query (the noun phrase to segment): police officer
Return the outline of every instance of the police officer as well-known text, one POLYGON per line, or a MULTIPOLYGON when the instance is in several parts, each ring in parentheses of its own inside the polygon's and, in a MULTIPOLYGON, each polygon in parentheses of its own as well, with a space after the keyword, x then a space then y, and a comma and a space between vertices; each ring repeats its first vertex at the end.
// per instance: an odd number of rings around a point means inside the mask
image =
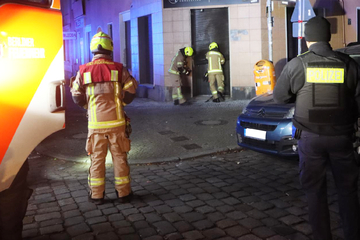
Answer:
POLYGON ((293 124, 296 128, 296 138, 298 138, 299 155, 300 181, 307 197, 309 218, 315 240, 332 240, 327 195, 326 166, 330 165, 337 189, 339 208, 345 239, 350 240, 360 240, 359 227, 359 203, 357 191, 357 186, 359 170, 353 147, 353 138, 358 115, 358 103, 360 96, 359 72, 356 62, 347 55, 333 51, 329 43, 331 37, 330 24, 324 17, 314 17, 305 24, 305 38, 309 51, 291 60, 284 68, 273 91, 274 100, 278 103, 286 103, 295 102, 295 113, 293 119, 293 124))
POLYGON ((193 49, 190 47, 185 47, 180 49, 179 49, 176 55, 172 59, 170 67, 168 71, 170 74, 170 80, 172 87, 172 98, 175 106, 176 105, 186 105, 186 101, 182 94, 181 87, 181 74, 185 75, 189 75, 190 74, 190 70, 186 65, 186 57, 191 57, 193 54, 193 49))
POLYGON ((224 57, 219 51, 218 46, 216 42, 212 42, 209 46, 209 50, 206 54, 206 59, 208 59, 208 66, 207 75, 211 93, 213 98, 213 102, 220 102, 219 96, 217 95, 220 95, 223 100, 225 100, 224 95, 223 97, 224 87, 224 77, 223 73, 222 66, 225 62, 225 58, 224 57))
POLYGON ((112 61, 113 43, 111 37, 101 31, 93 36, 89 47, 94 55, 91 62, 81 65, 75 80, 72 84, 71 92, 74 102, 88 110, 88 137, 86 145, 86 150, 90 154, 91 164, 89 171, 88 182, 90 188, 89 201, 98 204, 104 203, 105 185, 105 162, 108 146, 112 155, 114 170, 114 178, 115 191, 120 202, 128 202, 132 194, 130 183, 130 170, 127 161, 127 154, 130 149, 130 141, 126 132, 126 117, 123 109, 125 105, 131 103, 135 96, 137 85, 136 81, 122 64, 112 61))

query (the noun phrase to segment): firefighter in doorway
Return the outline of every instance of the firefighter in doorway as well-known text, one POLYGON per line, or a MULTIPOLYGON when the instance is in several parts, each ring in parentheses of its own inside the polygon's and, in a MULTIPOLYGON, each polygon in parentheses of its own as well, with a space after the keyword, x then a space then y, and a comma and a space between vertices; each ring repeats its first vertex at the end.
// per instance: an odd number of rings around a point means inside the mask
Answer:
POLYGON ((86 146, 86 151, 90 154, 91 164, 89 170, 88 183, 90 188, 89 201, 98 204, 104 204, 105 184, 105 163, 108 147, 112 155, 114 170, 114 178, 115 187, 119 202, 128 202, 132 194, 130 183, 130 171, 127 159, 127 154, 130 149, 130 141, 125 130, 127 125, 124 110, 125 105, 131 103, 135 96, 137 86, 137 82, 123 65, 112 60, 113 44, 112 39, 106 33, 100 32, 93 36, 90 44, 90 48, 94 56, 91 62, 80 66, 75 80, 71 84, 71 90, 73 101, 88 110, 88 136, 86 146))
POLYGON ((208 68, 207 75, 211 93, 212 94, 213 102, 220 102, 219 95, 224 101, 225 99, 223 94, 224 92, 224 77, 223 73, 222 66, 225 62, 225 58, 224 57, 219 51, 218 46, 216 42, 212 42, 209 46, 209 50, 206 54, 206 59, 208 59, 208 68), (217 83, 217 87, 216 89, 216 85, 217 83))
POLYGON ((190 47, 186 47, 179 49, 179 50, 175 56, 173 57, 170 68, 168 71, 170 74, 170 78, 172 89, 172 98, 174 102, 174 105, 186 105, 186 101, 183 96, 181 90, 181 74, 189 75, 191 71, 190 68, 187 67, 186 62, 186 57, 191 57, 193 54, 193 49, 190 47))

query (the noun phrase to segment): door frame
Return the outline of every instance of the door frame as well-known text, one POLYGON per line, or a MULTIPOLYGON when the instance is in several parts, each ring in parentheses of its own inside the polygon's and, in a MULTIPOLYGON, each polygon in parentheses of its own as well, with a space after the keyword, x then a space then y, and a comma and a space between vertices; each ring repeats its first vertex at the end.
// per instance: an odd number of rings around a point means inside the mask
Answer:
POLYGON ((130 21, 130 10, 129 10, 119 13, 119 29, 120 39, 119 37, 120 43, 119 42, 120 50, 120 62, 123 63, 124 66, 127 67, 131 66, 131 63, 127 63, 126 58, 127 60, 126 53, 126 43, 127 43, 126 39, 125 26, 125 22, 130 21))
MULTIPOLYGON (((191 19, 190 18, 191 31, 191 44, 195 52, 195 58, 198 50, 196 46, 196 29, 193 27, 196 26, 194 16, 197 11, 220 10, 226 10, 227 16, 225 19, 227 26, 227 28, 223 31, 227 32, 225 39, 227 44, 225 48, 219 44, 220 52, 224 55, 226 67, 223 64, 223 71, 225 78, 225 94, 231 96, 232 92, 231 84, 230 61, 230 28, 229 30, 230 24, 229 18, 230 14, 229 11, 229 7, 218 7, 214 7, 201 9, 202 8, 190 9, 191 19)), ((202 89, 206 85, 202 83, 203 81, 203 74, 200 74, 200 72, 197 72, 195 64, 203 66, 208 64, 204 55, 204 59, 199 59, 201 60, 196 63, 193 57, 193 64, 194 68, 192 77, 191 90, 192 97, 195 96, 204 95, 204 91, 199 91, 199 87, 202 89), (201 84, 198 83, 200 80, 201 84), (206 63, 202 62, 206 61, 206 63), (193 73, 196 72, 196 74, 193 73)), ((218 43, 219 38, 212 37, 208 40, 208 44, 214 41, 218 43)), ((206 51, 204 46, 201 46, 201 50, 201 54, 208 52, 208 46, 206 44, 206 51)), ((211 95, 208 82, 207 84, 208 94, 211 95)), ((216 29, 222 29, 220 28, 215 28, 216 29)), ((206 72, 207 66, 205 70, 206 72)))

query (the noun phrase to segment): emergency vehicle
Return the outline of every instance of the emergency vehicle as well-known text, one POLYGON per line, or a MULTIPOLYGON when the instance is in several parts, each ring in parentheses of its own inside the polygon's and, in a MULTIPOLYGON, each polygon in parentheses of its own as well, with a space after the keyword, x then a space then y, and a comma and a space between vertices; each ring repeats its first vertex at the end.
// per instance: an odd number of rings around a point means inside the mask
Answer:
POLYGON ((29 155, 38 144, 49 135, 65 127, 65 114, 64 61, 62 27, 62 17, 60 9, 60 0, 0 0, 0 131, 0 192, 9 188, 19 170, 29 155))

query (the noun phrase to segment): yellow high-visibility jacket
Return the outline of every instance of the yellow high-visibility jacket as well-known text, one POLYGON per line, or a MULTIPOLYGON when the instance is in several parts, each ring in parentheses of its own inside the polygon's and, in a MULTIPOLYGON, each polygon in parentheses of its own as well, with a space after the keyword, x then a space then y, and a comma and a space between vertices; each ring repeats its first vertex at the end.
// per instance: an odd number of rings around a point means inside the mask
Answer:
POLYGON ((211 50, 206 53, 206 59, 208 59, 208 74, 215 73, 222 73, 222 66, 225 62, 225 59, 223 55, 218 51, 211 50))
POLYGON ((180 49, 175 56, 173 58, 169 69, 168 72, 174 74, 178 75, 180 74, 178 69, 184 66, 185 60, 185 58, 180 49))
POLYGON ((128 92, 132 94, 136 94, 137 82, 120 63, 113 62, 109 56, 100 54, 95 56, 91 62, 81 66, 71 89, 72 96, 83 97, 86 101, 88 113, 88 126, 89 132, 97 132, 97 130, 106 131, 125 131, 126 121, 123 107, 126 103, 123 103, 124 92, 128 92))

